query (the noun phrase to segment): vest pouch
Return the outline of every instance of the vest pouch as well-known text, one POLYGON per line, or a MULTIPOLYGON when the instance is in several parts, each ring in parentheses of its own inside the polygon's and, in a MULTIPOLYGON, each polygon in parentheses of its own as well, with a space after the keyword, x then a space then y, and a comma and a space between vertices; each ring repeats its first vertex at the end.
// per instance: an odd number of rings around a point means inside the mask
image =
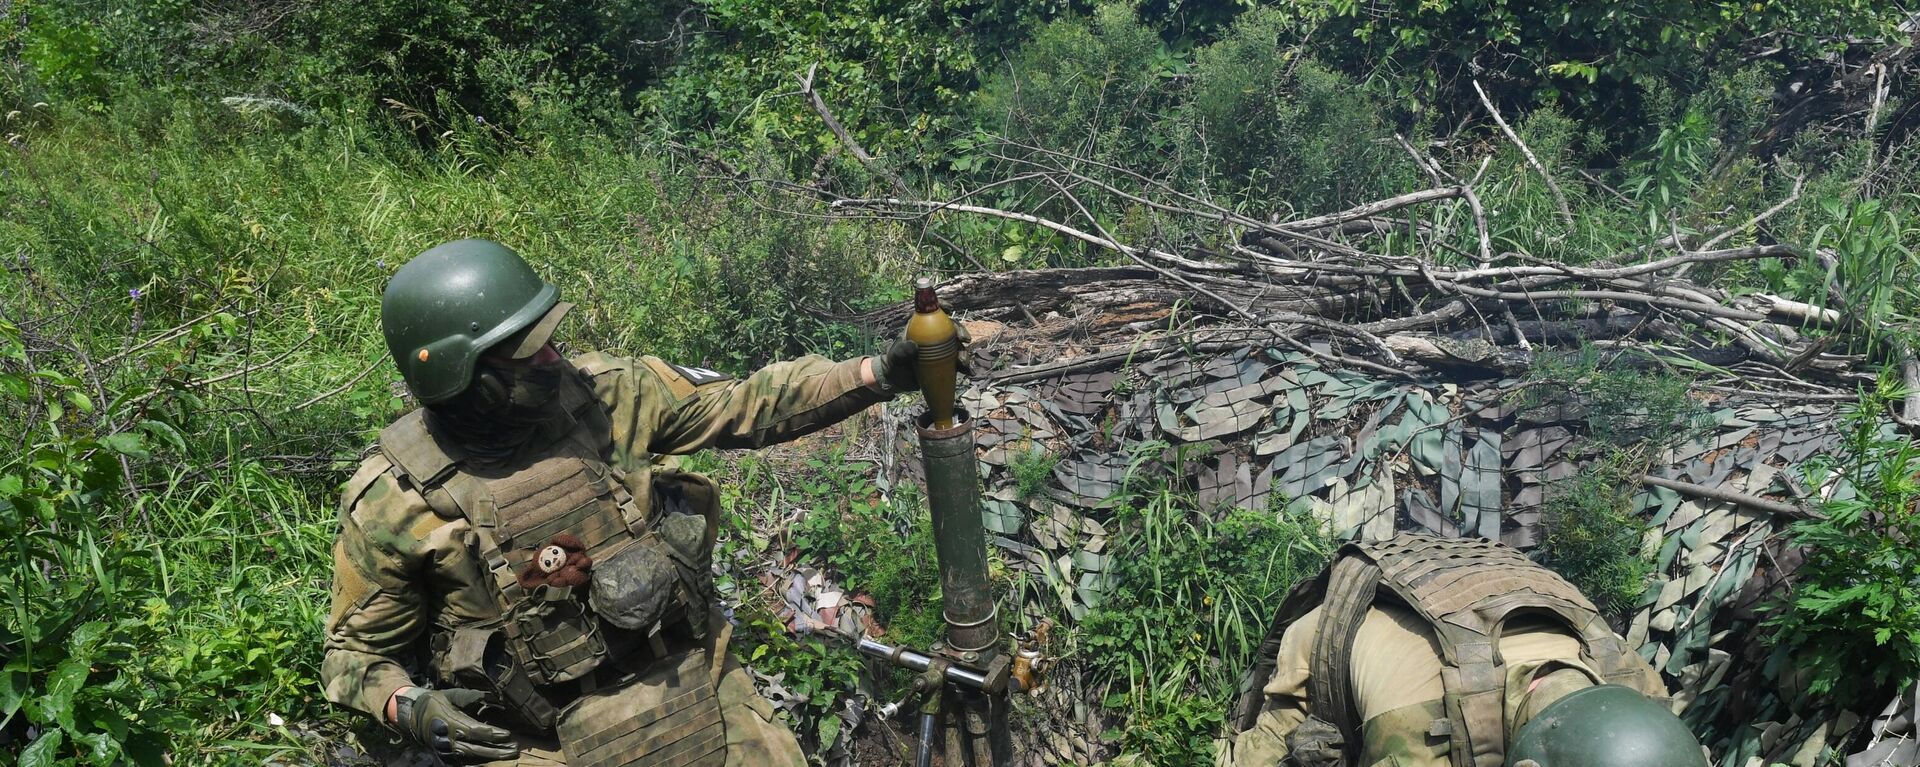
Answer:
POLYGON ((609 624, 620 629, 645 632, 675 613, 682 605, 680 585, 681 573, 670 546, 660 535, 651 532, 640 539, 631 541, 595 562, 591 575, 589 601, 594 613, 609 624))
POLYGON ((562 712, 556 730, 569 767, 721 767, 726 761, 726 732, 707 652, 695 650, 657 664, 652 669, 626 684, 585 694, 562 712))
POLYGON ((508 648, 532 685, 547 685, 574 681, 594 671, 607 656, 607 648, 596 620, 587 610, 586 600, 576 587, 556 587, 548 585, 539 588, 512 606, 505 625, 508 648))
POLYGON ((489 694, 489 702, 503 708, 516 729, 551 733, 557 719, 558 711, 547 698, 536 690, 527 676, 507 651, 500 621, 493 620, 437 633, 433 642, 435 672, 442 683, 449 686, 480 690, 489 694))
POLYGON ((670 535, 674 547, 689 559, 695 568, 704 571, 710 566, 722 511, 717 488, 710 479, 700 474, 675 470, 663 470, 654 473, 651 480, 652 519, 663 521, 657 525, 670 535), (685 526, 669 529, 666 523, 680 516, 690 516, 704 524, 695 526, 682 521, 685 526))

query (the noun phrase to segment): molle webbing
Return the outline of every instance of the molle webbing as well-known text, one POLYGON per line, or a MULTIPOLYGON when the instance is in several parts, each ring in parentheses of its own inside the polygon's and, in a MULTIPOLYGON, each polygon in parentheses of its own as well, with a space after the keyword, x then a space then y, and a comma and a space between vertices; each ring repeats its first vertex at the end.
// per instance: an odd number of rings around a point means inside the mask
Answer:
POLYGON ((1590 603, 1574 586, 1510 548, 1484 539, 1446 539, 1405 533, 1386 541, 1343 545, 1325 581, 1321 628, 1310 658, 1312 714, 1341 727, 1350 746, 1360 743, 1350 684, 1353 641, 1363 617, 1376 600, 1389 594, 1421 616, 1433 630, 1440 647, 1447 729, 1451 731, 1451 760, 1455 767, 1499 767, 1505 763, 1505 665, 1498 653, 1498 639, 1510 616, 1522 613, 1555 621, 1581 640, 1583 660, 1610 682, 1640 689, 1644 686, 1627 655, 1627 650, 1590 603))
MULTIPOLYGON (((416 409, 383 429, 379 439, 379 449, 389 460, 395 473, 407 485, 426 495, 429 488, 437 488, 456 470, 458 462, 464 458, 464 452, 451 445, 443 445, 433 437, 425 422, 427 410, 416 409)), ((448 516, 430 496, 428 500, 437 514, 448 516)), ((451 516, 458 517, 458 510, 454 509, 451 516)))
POLYGON ((705 652, 696 651, 686 654, 665 678, 649 679, 616 690, 587 696, 563 716, 558 733, 570 767, 718 767, 725 762, 726 733, 718 697, 708 666, 709 658, 705 652))
POLYGON ((1360 740, 1351 736, 1359 731, 1360 717, 1352 697, 1351 666, 1338 660, 1352 658, 1352 646, 1361 624, 1371 607, 1381 577, 1380 568, 1363 557, 1344 557, 1334 563, 1329 576, 1324 605, 1314 646, 1310 653, 1309 697, 1313 702, 1314 716, 1334 726, 1347 737, 1346 746, 1347 762, 1357 760, 1360 740))

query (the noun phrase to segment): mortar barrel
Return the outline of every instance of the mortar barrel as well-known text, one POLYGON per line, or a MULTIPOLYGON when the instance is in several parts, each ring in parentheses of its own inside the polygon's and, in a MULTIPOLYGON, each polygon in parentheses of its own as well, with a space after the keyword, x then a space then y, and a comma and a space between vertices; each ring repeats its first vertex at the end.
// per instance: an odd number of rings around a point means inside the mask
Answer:
POLYGON ((988 577, 986 542, 981 510, 978 468, 972 424, 964 410, 955 412, 956 425, 946 429, 928 429, 924 419, 919 431, 942 590, 943 612, 948 628, 947 642, 957 653, 978 652, 981 666, 999 652, 1000 628, 988 577))

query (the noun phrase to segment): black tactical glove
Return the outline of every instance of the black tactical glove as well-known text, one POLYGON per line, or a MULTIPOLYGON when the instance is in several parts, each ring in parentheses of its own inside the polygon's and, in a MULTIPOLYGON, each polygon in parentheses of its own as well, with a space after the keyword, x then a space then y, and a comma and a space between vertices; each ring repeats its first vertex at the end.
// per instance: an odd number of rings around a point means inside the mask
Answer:
MULTIPOLYGON (((894 340, 880 355, 872 357, 873 372, 882 391, 889 394, 919 390, 915 364, 919 349, 915 342, 902 338, 894 340)), ((972 375, 969 349, 970 335, 963 324, 955 321, 954 325, 959 346, 956 361, 956 368, 961 374, 972 375)))
POLYGON ((511 759, 518 756, 520 750, 508 731, 479 721, 466 713, 484 700, 484 692, 468 689, 431 690, 415 687, 397 697, 395 726, 416 742, 431 749, 443 759, 463 763, 473 763, 511 759))

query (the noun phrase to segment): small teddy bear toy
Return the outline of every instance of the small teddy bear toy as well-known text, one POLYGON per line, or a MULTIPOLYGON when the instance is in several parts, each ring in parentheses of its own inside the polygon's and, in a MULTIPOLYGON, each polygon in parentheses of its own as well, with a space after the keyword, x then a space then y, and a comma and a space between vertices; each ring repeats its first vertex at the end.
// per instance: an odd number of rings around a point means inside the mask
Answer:
POLYGON ((518 581, 521 587, 531 591, 543 585, 558 587, 582 586, 589 583, 589 571, 592 561, 585 551, 585 544, 575 536, 563 533, 556 536, 536 553, 535 557, 518 575, 518 581))

